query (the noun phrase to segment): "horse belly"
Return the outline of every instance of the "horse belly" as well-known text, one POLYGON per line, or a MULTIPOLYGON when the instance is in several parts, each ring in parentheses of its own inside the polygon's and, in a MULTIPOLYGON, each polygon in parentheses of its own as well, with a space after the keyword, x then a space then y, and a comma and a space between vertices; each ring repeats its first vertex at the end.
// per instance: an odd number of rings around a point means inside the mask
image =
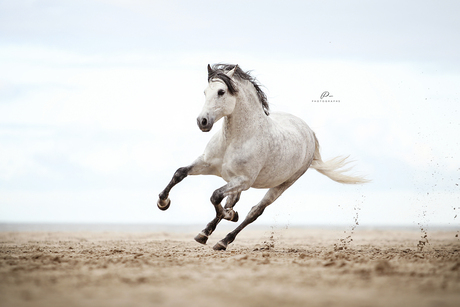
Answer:
POLYGON ((300 171, 305 171, 312 162, 315 149, 315 144, 313 132, 304 121, 292 115, 285 113, 273 113, 273 127, 271 131, 271 140, 265 165, 260 172, 252 187, 257 188, 270 188, 280 185, 288 180, 300 171))
POLYGON ((302 169, 305 169, 308 164, 305 158, 296 157, 296 158, 286 160, 282 161, 273 161, 273 164, 267 166, 262 169, 255 181, 252 187, 257 188, 270 188, 275 187, 285 182, 302 169))

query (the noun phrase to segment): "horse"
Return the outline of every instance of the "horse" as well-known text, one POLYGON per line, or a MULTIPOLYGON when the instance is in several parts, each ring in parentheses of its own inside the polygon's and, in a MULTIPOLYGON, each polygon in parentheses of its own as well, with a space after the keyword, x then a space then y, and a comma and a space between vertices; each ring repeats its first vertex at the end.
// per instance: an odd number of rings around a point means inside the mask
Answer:
POLYGON ((239 219, 237 211, 233 210, 242 192, 251 188, 268 189, 261 201, 251 209, 242 223, 213 246, 213 250, 225 250, 228 246, 245 227, 256 220, 264 211, 272 203, 310 168, 315 170, 337 182, 347 184, 361 184, 369 181, 363 177, 344 174, 352 168, 343 169, 349 162, 348 157, 340 156, 324 162, 321 157, 319 144, 314 132, 303 120, 291 114, 279 112, 270 112, 267 98, 256 78, 236 65, 228 64, 216 64, 211 67, 208 63, 208 85, 204 92, 205 96, 205 103, 197 119, 198 128, 204 132, 209 132, 217 121, 223 118, 222 128, 211 138, 202 155, 189 165, 177 169, 168 185, 159 195, 157 205, 160 210, 167 210, 170 205, 169 193, 171 189, 189 175, 214 175, 222 178, 228 183, 214 191, 210 199, 216 211, 216 217, 194 238, 198 243, 205 244, 222 219, 235 222, 239 219), (223 208, 221 203, 226 197, 226 203, 223 208))

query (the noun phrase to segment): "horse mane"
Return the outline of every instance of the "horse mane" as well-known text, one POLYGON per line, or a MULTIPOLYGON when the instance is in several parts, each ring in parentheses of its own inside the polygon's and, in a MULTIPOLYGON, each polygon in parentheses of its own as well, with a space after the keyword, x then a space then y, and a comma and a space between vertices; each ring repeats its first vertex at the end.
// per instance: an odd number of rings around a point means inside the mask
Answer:
POLYGON ((255 89, 259 100, 266 115, 269 116, 269 106, 266 94, 262 91, 261 86, 256 79, 256 78, 250 75, 250 71, 244 72, 239 66, 231 64, 224 64, 221 63, 212 65, 212 71, 208 71, 208 83, 211 79, 216 78, 221 79, 226 85, 231 95, 235 94, 238 90, 234 82, 225 74, 230 71, 236 67, 236 69, 233 76, 238 78, 244 80, 251 82, 255 89))

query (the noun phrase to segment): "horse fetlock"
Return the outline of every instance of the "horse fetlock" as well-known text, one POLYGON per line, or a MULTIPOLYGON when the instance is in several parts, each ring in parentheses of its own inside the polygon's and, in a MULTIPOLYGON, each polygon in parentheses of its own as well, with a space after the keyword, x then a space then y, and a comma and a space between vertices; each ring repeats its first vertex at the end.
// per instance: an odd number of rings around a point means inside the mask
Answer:
POLYGON ((206 235, 202 232, 201 232, 196 236, 195 236, 194 240, 201 244, 206 244, 207 240, 208 240, 208 236, 206 235))
POLYGON ((171 202, 168 196, 166 199, 162 199, 160 195, 160 197, 157 203, 158 208, 163 211, 167 210, 169 207, 171 202))
POLYGON ((159 195, 159 198, 164 201, 165 200, 167 199, 169 194, 169 190, 167 189, 163 190, 159 195))

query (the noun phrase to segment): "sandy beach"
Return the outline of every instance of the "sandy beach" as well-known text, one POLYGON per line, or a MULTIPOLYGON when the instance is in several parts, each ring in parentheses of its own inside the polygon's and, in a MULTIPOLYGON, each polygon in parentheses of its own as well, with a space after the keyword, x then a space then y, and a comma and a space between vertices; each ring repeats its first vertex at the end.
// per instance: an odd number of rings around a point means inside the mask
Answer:
POLYGON ((212 247, 227 231, 217 231, 211 236, 207 245, 200 245, 192 239, 199 229, 193 232, 160 232, 8 231, 0 232, 0 306, 419 306, 460 306, 460 241, 455 231, 433 231, 428 233, 428 244, 420 246, 421 230, 361 230, 349 231, 326 229, 274 229, 246 229, 225 252, 212 251, 212 247))

